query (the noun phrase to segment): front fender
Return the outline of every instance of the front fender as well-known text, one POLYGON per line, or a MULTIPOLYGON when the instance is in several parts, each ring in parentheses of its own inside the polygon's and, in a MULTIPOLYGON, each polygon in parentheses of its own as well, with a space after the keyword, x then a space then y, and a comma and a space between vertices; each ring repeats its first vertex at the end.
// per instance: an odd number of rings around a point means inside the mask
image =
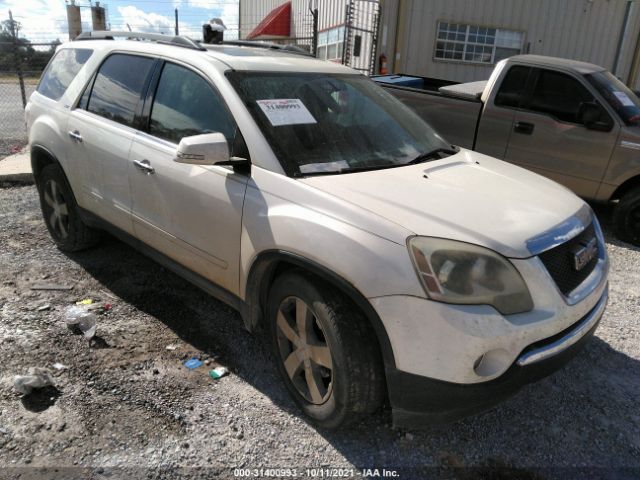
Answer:
POLYGON ((260 253, 272 250, 282 250, 302 257, 323 266, 351 284, 367 298, 398 294, 405 295, 424 296, 406 247, 406 239, 411 233, 397 234, 398 242, 372 232, 375 222, 367 222, 362 218, 367 212, 354 210, 352 206, 336 198, 332 198, 300 182, 282 177, 278 193, 266 187, 257 174, 248 185, 244 204, 241 243, 241 274, 239 290, 244 299, 247 279, 252 265, 260 253))

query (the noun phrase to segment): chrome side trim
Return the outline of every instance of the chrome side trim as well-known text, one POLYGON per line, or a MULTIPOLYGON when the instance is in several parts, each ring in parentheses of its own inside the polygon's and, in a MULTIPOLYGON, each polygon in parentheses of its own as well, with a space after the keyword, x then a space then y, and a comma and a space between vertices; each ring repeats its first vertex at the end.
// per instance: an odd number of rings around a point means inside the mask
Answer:
POLYGON ((622 148, 626 148, 636 150, 640 150, 640 143, 638 143, 624 140, 619 143, 622 148))
POLYGON ((569 332, 561 338, 549 344, 530 351, 520 356, 515 363, 520 366, 527 366, 546 359, 560 353, 576 343, 596 325, 603 315, 608 299, 608 284, 602 296, 594 308, 569 332))
POLYGON ((559 224, 544 232, 526 241, 526 246, 530 253, 534 256, 568 241, 579 234, 591 223, 591 219, 596 217, 592 213, 590 207, 585 203, 575 214, 559 224))

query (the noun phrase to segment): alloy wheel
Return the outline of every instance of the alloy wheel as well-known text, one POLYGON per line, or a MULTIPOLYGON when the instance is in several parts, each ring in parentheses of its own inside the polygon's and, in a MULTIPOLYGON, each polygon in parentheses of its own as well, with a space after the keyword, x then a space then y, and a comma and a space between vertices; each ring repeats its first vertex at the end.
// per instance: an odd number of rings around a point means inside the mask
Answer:
POLYGON ((316 316, 309 306, 300 298, 291 296, 284 299, 279 307, 277 315, 277 339, 280 356, 287 374, 299 394, 309 402, 318 405, 327 401, 331 394, 333 378, 333 363, 331 353, 324 334, 316 316))
POLYGON ((64 239, 68 237, 69 223, 69 219, 68 206, 63 195, 59 184, 54 179, 48 179, 45 185, 44 192, 44 200, 46 207, 46 218, 51 228, 60 239, 64 239))

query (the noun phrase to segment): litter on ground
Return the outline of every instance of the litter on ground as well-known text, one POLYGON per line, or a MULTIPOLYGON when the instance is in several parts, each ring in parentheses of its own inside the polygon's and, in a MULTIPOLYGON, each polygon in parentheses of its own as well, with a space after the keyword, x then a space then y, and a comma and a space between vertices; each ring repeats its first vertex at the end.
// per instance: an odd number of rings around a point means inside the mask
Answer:
POLYGON ((214 379, 219 379, 225 376, 229 373, 228 369, 225 367, 216 367, 209 372, 209 376, 214 379))
POLYGON ((68 328, 72 330, 80 330, 87 339, 92 339, 95 335, 97 328, 97 318, 95 314, 80 306, 75 305, 67 308, 66 313, 65 320, 68 328))
POLYGON ((69 290, 73 289, 74 285, 62 284, 40 283, 36 283, 31 286, 31 290, 69 290))
POLYGON ((53 380, 48 370, 40 367, 30 367, 27 375, 16 375, 14 378, 14 386, 17 391, 25 395, 30 394, 33 390, 53 385, 53 380))
POLYGON ((189 369, 194 369, 199 367, 203 365, 202 361, 196 358, 191 359, 184 362, 184 366, 189 369))

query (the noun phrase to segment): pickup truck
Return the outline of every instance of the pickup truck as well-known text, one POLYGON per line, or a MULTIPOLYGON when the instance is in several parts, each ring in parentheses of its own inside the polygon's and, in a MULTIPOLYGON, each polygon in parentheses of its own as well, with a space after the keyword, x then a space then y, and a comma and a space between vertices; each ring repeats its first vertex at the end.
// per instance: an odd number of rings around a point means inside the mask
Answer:
POLYGON ((589 63, 534 55, 518 55, 499 62, 487 81, 458 84, 437 79, 397 75, 376 76, 372 78, 417 113, 451 143, 510 162, 545 176, 567 187, 588 201, 614 203, 613 228, 618 237, 636 245, 640 244, 640 98, 604 68, 589 63))

